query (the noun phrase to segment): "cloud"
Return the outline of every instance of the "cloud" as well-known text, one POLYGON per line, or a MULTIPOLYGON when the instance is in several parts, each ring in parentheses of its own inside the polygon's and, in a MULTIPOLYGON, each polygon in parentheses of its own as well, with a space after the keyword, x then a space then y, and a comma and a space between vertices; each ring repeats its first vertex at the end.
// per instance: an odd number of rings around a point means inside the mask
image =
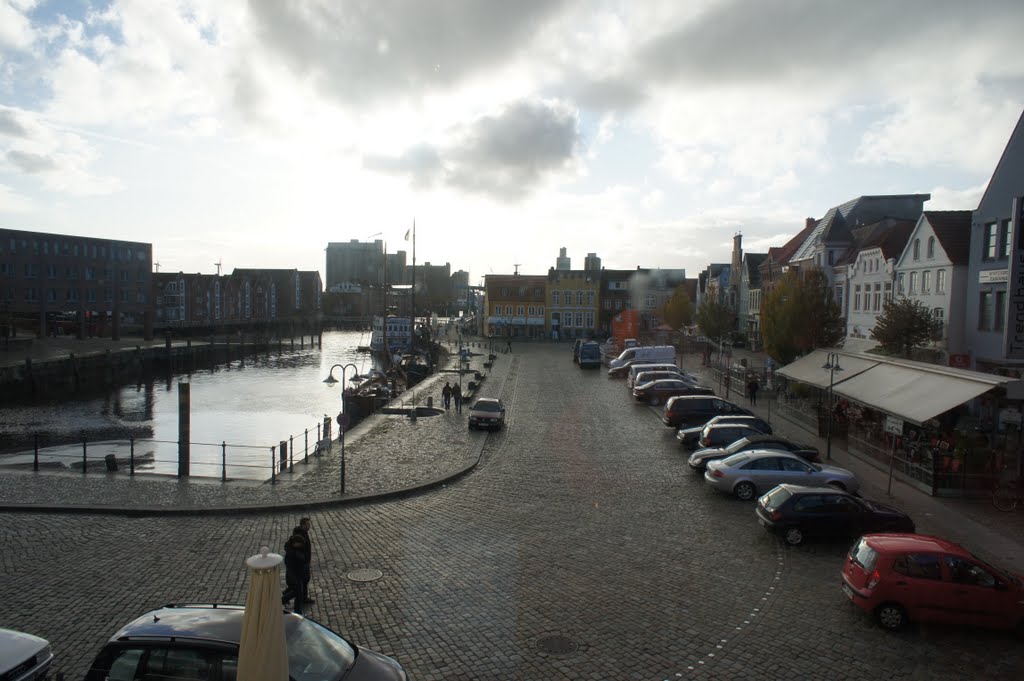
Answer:
POLYGON ((7 159, 14 165, 26 173, 33 174, 43 173, 49 171, 56 170, 58 166, 52 158, 46 155, 14 150, 7 152, 7 159))
POLYGON ((22 195, 6 185, 0 184, 0 213, 23 214, 31 213, 35 208, 34 204, 29 198, 22 195))
POLYGON ((16 137, 27 137, 29 134, 27 127, 22 123, 14 109, 0 107, 0 134, 16 137))
POLYGON ((447 141, 440 146, 418 145, 395 157, 369 155, 364 164, 368 169, 409 176, 414 183, 421 186, 439 184, 471 193, 485 195, 504 201, 521 199, 550 176, 569 170, 578 159, 580 151, 579 123, 576 113, 567 106, 559 102, 521 101, 510 105, 496 114, 479 118, 452 131, 447 141))
POLYGON ((35 36, 30 22, 25 13, 32 8, 33 3, 11 3, 0 1, 0 55, 7 50, 21 52, 29 51, 34 41, 35 36))

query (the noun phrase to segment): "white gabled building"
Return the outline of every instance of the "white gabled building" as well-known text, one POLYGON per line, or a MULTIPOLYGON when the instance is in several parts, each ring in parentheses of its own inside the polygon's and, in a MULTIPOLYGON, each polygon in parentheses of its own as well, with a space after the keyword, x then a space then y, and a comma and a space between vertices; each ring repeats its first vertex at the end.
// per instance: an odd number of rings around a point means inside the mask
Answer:
POLYGON ((933 345, 942 355, 942 363, 963 368, 969 367, 970 362, 966 350, 965 330, 966 298, 970 248, 972 211, 925 211, 919 219, 896 265, 896 295, 918 301, 930 309, 943 323, 942 338, 933 345))

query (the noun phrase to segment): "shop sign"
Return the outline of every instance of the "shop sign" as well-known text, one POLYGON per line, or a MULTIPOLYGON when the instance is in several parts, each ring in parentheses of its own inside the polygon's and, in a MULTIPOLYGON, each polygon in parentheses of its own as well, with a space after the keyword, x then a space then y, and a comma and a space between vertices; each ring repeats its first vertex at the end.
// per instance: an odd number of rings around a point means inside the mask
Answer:
POLYGON ((1004 426, 1008 424, 1012 424, 1019 427, 1022 422, 1022 417, 1021 412, 1015 409, 1011 409, 1007 408, 1000 411, 999 416, 999 421, 1001 426, 1004 426))
POLYGON ((1024 359, 1024 239, 1021 235, 1024 209, 1024 197, 1014 197, 1011 230, 1012 237, 1016 243, 1011 247, 1009 269, 1007 322, 1004 338, 1004 354, 1007 359, 1024 359))
POLYGON ((999 270, 983 270, 979 272, 979 283, 983 284, 1000 283, 1006 283, 1009 277, 1009 273, 1008 269, 1003 269, 999 270))
POLYGON ((903 429, 904 421, 898 417, 887 415, 884 428, 885 432, 894 435, 901 436, 903 433, 903 429))

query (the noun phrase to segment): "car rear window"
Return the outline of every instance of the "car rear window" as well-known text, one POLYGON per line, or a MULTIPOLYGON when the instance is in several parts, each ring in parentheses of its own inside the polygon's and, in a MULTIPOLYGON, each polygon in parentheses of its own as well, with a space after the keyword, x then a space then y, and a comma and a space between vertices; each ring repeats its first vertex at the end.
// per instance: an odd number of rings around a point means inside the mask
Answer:
POLYGON ((859 565, 865 570, 869 572, 873 571, 879 554, 862 538, 858 542, 854 544, 849 553, 850 559, 859 565))
POLYGON ((748 461, 750 457, 746 454, 742 453, 738 453, 727 457, 721 460, 722 464, 731 467, 740 465, 748 461))
POLYGON ((490 402, 485 402, 481 401, 474 405, 473 410, 477 411, 496 412, 500 411, 500 406, 498 403, 490 402))
POLYGON ((763 496, 765 508, 772 510, 780 508, 788 499, 792 497, 792 493, 788 490, 782 487, 776 487, 763 496))

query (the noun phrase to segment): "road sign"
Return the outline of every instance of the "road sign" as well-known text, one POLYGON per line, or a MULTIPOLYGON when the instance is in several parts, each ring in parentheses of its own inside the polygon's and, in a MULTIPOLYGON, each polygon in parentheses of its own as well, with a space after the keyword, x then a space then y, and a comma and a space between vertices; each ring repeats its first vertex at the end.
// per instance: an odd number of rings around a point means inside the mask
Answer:
POLYGON ((351 418, 347 413, 339 413, 336 419, 339 426, 345 429, 349 424, 350 426, 351 418))

